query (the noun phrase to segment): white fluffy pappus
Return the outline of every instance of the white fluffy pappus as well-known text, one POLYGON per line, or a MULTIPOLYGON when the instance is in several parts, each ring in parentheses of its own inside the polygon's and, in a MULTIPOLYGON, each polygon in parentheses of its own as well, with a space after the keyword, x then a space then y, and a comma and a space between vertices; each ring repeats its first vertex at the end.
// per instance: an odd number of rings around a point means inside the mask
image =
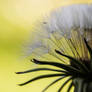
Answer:
POLYGON ((59 39, 63 36, 69 38, 71 37, 71 32, 74 31, 78 31, 81 35, 85 35, 85 36, 87 40, 91 40, 92 30, 92 4, 73 4, 75 5, 64 6, 66 7, 61 7, 52 12, 49 17, 43 19, 41 23, 40 21, 39 25, 36 25, 35 28, 34 33, 33 31, 32 35, 35 35, 35 39, 31 38, 33 40, 29 42, 27 46, 28 49, 26 49, 25 54, 26 56, 30 56, 33 52, 34 53, 37 55, 37 53, 39 53, 38 56, 42 55, 46 53, 50 52, 50 50, 54 47, 56 47, 56 43, 58 39, 59 39), (40 50, 37 50, 38 49, 40 50))
POLYGON ((77 31, 80 30, 79 32, 83 34, 83 31, 86 29, 92 29, 92 4, 88 5, 90 4, 76 4, 72 5, 59 8, 55 11, 52 12, 49 18, 49 21, 47 23, 49 24, 48 28, 49 26, 49 31, 53 32, 54 31, 58 31, 58 30, 62 32, 64 34, 68 34, 67 36, 71 35, 70 34, 70 31, 74 30, 72 29, 77 29, 77 31))

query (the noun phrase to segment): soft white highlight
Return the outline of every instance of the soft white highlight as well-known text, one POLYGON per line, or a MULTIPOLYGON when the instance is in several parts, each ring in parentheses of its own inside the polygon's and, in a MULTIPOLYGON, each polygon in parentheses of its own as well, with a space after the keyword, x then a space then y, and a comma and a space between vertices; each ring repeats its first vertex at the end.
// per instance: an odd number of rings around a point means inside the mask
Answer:
POLYGON ((70 35, 70 31, 74 29, 77 29, 78 32, 80 30, 81 33, 83 33, 83 30, 86 29, 92 29, 92 5, 90 4, 91 5, 85 4, 79 4, 77 5, 72 5, 64 7, 62 7, 58 9, 57 10, 52 12, 49 18, 48 23, 48 28, 50 32, 59 31, 60 34, 61 32, 61 35, 67 34, 70 35))
MULTIPOLYGON (((39 55, 43 55, 44 53, 48 53, 50 49, 50 45, 51 45, 53 44, 48 44, 50 43, 44 41, 44 39, 51 39, 51 35, 53 35, 53 37, 57 40, 61 38, 63 36, 70 38, 71 36, 71 31, 74 30, 80 32, 81 36, 82 35, 86 32, 88 31, 88 34, 92 34, 92 4, 88 5, 89 4, 76 4, 72 5, 59 8, 51 13, 49 17, 42 19, 44 20, 39 23, 41 24, 36 26, 36 30, 34 31, 34 35, 37 37, 35 38, 36 39, 30 38, 34 40, 32 41, 28 44, 28 46, 29 50, 26 51, 28 56, 32 54, 33 52, 34 54, 34 50, 41 47, 41 50, 38 51, 39 55)), ((90 37, 87 35, 88 40, 90 40, 90 37)))

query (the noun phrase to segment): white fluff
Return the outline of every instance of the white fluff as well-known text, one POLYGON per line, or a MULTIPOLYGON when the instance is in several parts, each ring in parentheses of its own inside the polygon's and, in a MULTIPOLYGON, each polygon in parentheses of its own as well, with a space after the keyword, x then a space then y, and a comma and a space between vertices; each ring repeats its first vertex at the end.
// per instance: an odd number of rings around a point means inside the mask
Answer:
MULTIPOLYGON (((37 31, 36 37, 37 35, 37 39, 33 39, 33 42, 28 45, 29 51, 25 51, 29 53, 26 54, 29 56, 28 54, 32 55, 30 54, 37 48, 41 47, 45 47, 45 50, 46 50, 46 47, 49 47, 44 45, 46 44, 40 41, 44 40, 42 39, 50 38, 50 35, 53 34, 56 38, 57 39, 65 35, 68 37, 70 37, 71 31, 74 29, 78 29, 76 30, 81 32, 79 33, 83 33, 85 30, 86 29, 90 29, 88 30, 92 29, 92 5, 90 4, 91 5, 85 4, 77 4, 75 5, 76 4, 68 6, 67 6, 59 8, 55 11, 52 12, 50 16, 46 19, 42 20, 44 21, 40 23, 40 26, 38 25, 35 31, 36 33, 37 31)), ((38 52, 43 54, 48 52, 48 49, 47 51, 40 52, 38 52)))
POLYGON ((66 34, 66 35, 68 34, 69 35, 71 30, 74 29, 79 28, 80 30, 87 29, 91 29, 92 27, 92 5, 90 4, 91 5, 85 4, 80 4, 76 5, 73 5, 62 7, 58 9, 57 10, 52 12, 48 20, 47 25, 49 26, 47 26, 50 32, 58 31, 63 34, 60 35, 66 34))

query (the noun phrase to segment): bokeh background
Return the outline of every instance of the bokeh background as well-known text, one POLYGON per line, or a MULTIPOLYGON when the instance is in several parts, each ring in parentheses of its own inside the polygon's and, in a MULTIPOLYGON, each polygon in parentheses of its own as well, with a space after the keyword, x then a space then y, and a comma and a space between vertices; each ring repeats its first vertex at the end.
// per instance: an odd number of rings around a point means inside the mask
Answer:
MULTIPOLYGON (((22 44, 28 39, 30 32, 31 34, 32 29, 35 25, 36 21, 40 19, 42 16, 46 16, 47 15, 53 10, 61 6, 72 4, 81 3, 91 3, 92 1, 92 0, 0 0, 0 92, 41 92, 42 87, 43 88, 47 85, 48 81, 48 78, 47 81, 43 80, 39 82, 40 81, 35 82, 32 84, 27 85, 22 87, 18 86, 17 84, 27 80, 28 79, 29 79, 35 75, 37 74, 34 74, 20 75, 16 75, 15 72, 18 71, 24 70, 27 69, 31 69, 29 68, 33 66, 32 65, 29 61, 20 59, 21 53, 22 44)), ((46 92, 56 92, 54 86, 52 86, 54 87, 46 92)), ((49 81, 51 81, 50 79, 49 81)))

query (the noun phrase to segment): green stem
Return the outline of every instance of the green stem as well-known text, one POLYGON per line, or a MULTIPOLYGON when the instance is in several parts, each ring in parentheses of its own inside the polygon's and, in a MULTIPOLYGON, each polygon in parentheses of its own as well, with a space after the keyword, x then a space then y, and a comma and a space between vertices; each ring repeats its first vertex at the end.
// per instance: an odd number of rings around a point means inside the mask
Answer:
POLYGON ((92 92, 92 82, 90 81, 91 82, 87 82, 85 79, 81 78, 77 78, 73 80, 74 88, 75 86, 74 92, 92 92))

